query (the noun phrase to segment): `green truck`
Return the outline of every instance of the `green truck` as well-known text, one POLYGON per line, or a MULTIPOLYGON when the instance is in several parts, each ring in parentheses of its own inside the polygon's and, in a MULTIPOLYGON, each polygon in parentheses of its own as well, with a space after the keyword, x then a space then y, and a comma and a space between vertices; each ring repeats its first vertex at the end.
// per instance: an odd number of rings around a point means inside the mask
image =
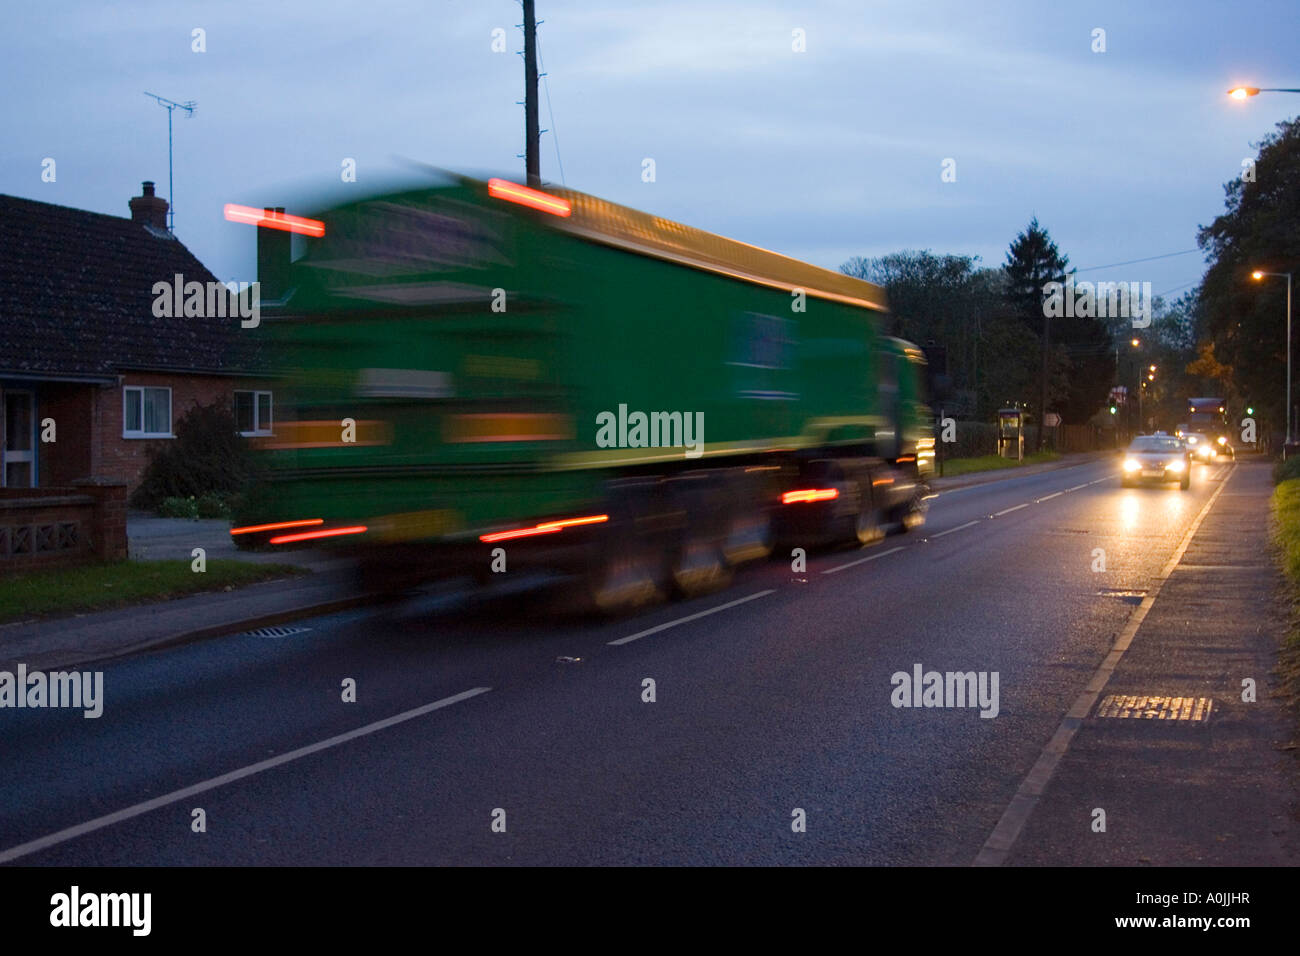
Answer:
POLYGON ((880 332, 887 305, 880 287, 574 191, 447 175, 432 185, 370 197, 315 213, 302 256, 289 263, 287 232, 258 228, 263 335, 277 375, 273 435, 260 440, 261 476, 232 532, 241 543, 272 547, 323 545, 353 553, 367 585, 401 587, 429 577, 542 567, 570 575, 594 606, 617 610, 672 593, 694 595, 725 584, 734 565, 781 549, 873 540, 920 523, 935 447, 922 350, 880 332))

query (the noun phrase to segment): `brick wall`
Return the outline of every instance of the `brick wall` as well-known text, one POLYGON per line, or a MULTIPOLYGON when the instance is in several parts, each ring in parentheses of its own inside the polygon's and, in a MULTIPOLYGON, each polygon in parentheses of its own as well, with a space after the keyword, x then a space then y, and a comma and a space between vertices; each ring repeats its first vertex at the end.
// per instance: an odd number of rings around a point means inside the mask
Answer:
POLYGON ((0 489, 0 575, 98 560, 123 560, 128 555, 125 518, 126 485, 108 480, 88 480, 63 488, 29 489, 0 489))

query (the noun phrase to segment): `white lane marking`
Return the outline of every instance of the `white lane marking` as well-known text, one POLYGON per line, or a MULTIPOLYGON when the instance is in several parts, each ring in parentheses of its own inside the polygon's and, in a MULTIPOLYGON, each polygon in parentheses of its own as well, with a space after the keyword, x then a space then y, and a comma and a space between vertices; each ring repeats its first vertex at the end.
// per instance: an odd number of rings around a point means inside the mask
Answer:
POLYGON ((1113 475, 1109 475, 1091 482, 1088 482, 1087 485, 1091 485, 1105 481, 1112 480, 1117 476, 1113 475))
MULTIPOLYGON (((1028 475, 1006 475, 989 481, 979 482, 947 490, 941 489, 934 494, 937 496, 945 496, 983 488, 990 485, 1011 480, 1026 480, 1056 471, 1067 471, 1103 463, 1103 460, 1099 459, 1067 466, 1042 472, 1035 472, 1028 475)), ((944 480, 936 476, 936 480, 944 480)))
POLYGON ((144 814, 157 809, 341 744, 385 729, 490 691, 489 687, 478 687, 393 716, 230 772, 193 785, 59 831, 0 852, 0 863, 4 863, 144 814))
POLYGON ((936 539, 972 526, 979 523, 979 518, 959 526, 928 536, 932 539, 936 539))
POLYGON ((1055 493, 1036 500, 1036 503, 1041 503, 1045 501, 1049 500, 1062 495, 1066 492, 1060 491, 1055 493))
POLYGON ((994 513, 993 517, 1001 516, 1018 510, 1027 507, 1029 503, 1027 502, 1010 508, 994 513))
POLYGON ((823 570, 821 574, 828 574, 835 573, 860 564, 878 559, 906 549, 900 546, 891 549, 864 557, 833 568, 823 570))
POLYGON ((1067 492, 1072 492, 1087 487, 1087 482, 1070 488, 1065 490, 1067 492))
POLYGON ((616 646, 626 644, 638 639, 736 606, 766 595, 774 593, 774 589, 768 589, 731 602, 644 630, 628 636, 607 642, 608 645, 616 646))
POLYGON ((1153 586, 1135 609, 1110 650, 1047 744, 1023 781, 978 855, 972 863, 976 866, 999 866, 1004 862, 1031 815, 1071 742, 1098 699, 1125 652, 1131 644, 1166 580, 1178 565, 1197 531, 1227 483, 1227 479, 1209 498, 1166 565, 1156 577, 1153 586))

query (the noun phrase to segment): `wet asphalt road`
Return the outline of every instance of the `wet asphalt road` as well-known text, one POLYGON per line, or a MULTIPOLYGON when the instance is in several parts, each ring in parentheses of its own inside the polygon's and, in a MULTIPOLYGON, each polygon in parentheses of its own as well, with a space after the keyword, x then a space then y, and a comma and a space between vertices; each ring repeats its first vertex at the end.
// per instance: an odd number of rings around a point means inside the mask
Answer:
POLYGON ((975 858, 1024 776, 1134 610, 1128 592, 1142 592, 1167 561, 1230 465, 1195 465, 1192 488, 1120 489, 1115 459, 945 492, 932 500, 926 526, 865 548, 812 554, 802 574, 778 559, 743 570, 728 590, 615 621, 579 622, 545 615, 535 591, 486 600, 428 599, 394 610, 361 610, 300 622, 307 630, 284 638, 228 637, 104 664, 105 714, 95 721, 70 711, 0 710, 0 853, 82 824, 82 830, 15 857, 20 864, 968 864, 975 858), (891 706, 891 674, 927 670, 999 673, 998 714, 984 719, 977 708, 908 709, 891 706), (195 791, 152 808, 145 803, 185 788, 195 791), (191 830, 195 807, 206 813, 206 833, 191 830), (356 681, 356 702, 341 700, 344 680, 356 681), (478 692, 426 712, 409 712, 472 691, 478 692), (806 816, 806 833, 791 830, 797 807, 806 816), (645 679, 654 680, 655 702, 643 701, 645 679), (1095 572, 1097 547, 1105 551, 1106 572, 1095 572))

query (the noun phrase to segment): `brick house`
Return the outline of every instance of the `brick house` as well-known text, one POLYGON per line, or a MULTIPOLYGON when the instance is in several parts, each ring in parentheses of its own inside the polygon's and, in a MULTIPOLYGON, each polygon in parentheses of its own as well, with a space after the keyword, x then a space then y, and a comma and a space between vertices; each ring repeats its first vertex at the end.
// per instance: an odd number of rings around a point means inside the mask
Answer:
POLYGON ((138 485, 155 442, 173 440, 175 424, 194 403, 230 402, 244 435, 270 434, 273 386, 259 374, 255 332, 242 328, 239 314, 223 319, 179 314, 160 316, 156 283, 214 283, 218 281, 166 227, 167 202, 154 194, 154 183, 144 182, 142 195, 129 200, 129 219, 0 195, 0 474, 0 489, 61 487, 80 479, 125 482, 130 493, 138 485), (55 441, 43 440, 52 422, 55 441))

